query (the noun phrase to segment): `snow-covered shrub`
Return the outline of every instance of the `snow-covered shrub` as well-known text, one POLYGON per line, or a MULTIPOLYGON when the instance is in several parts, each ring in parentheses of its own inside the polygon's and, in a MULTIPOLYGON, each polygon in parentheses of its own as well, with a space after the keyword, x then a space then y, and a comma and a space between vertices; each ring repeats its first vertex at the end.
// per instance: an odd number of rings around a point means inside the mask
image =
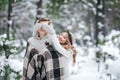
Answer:
POLYGON ((10 32, 10 38, 8 38, 6 34, 0 35, 0 80, 20 80, 22 77, 22 65, 23 63, 22 64, 23 55, 19 52, 22 52, 26 45, 24 40, 21 40, 23 41, 14 38, 12 32, 10 32))
POLYGON ((102 51, 102 53, 106 53, 108 56, 109 58, 111 55, 111 58, 119 58, 120 56, 120 31, 118 31, 112 30, 110 34, 109 35, 105 37, 105 41, 107 41, 104 43, 106 44, 101 47, 102 51))
POLYGON ((105 60, 109 58, 114 60, 115 59, 119 58, 120 54, 120 49, 119 51, 120 47, 120 31, 118 31, 112 30, 110 34, 104 37, 106 38, 103 40, 105 40, 103 44, 99 44, 97 48, 99 53, 98 55, 97 53, 97 57, 102 58, 104 61, 105 63, 105 60))
POLYGON ((104 40, 103 44, 99 44, 97 48, 97 53, 98 51, 97 56, 98 61, 102 62, 102 63, 104 66, 103 67, 106 73, 103 74, 110 75, 111 75, 111 74, 115 76, 118 76, 119 74, 119 68, 117 67, 119 67, 118 63, 119 65, 120 55, 120 31, 118 31, 112 30, 109 35, 108 35, 104 37, 105 42, 104 40))

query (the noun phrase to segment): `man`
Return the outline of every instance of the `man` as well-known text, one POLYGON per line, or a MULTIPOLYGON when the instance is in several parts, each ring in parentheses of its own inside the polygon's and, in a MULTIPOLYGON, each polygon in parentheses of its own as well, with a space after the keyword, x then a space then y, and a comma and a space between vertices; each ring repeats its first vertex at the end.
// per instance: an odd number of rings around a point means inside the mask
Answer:
POLYGON ((24 59, 23 74, 23 80, 63 80, 64 75, 63 72, 63 65, 62 60, 63 62, 63 57, 60 53, 56 51, 54 47, 52 46, 49 38, 46 31, 44 30, 47 30, 49 34, 53 34, 52 33, 54 34, 54 31, 50 31, 50 33, 49 32, 47 28, 45 27, 47 26, 52 27, 51 24, 50 20, 48 19, 40 19, 36 24, 33 31, 33 37, 29 38, 28 41, 27 47, 24 59))

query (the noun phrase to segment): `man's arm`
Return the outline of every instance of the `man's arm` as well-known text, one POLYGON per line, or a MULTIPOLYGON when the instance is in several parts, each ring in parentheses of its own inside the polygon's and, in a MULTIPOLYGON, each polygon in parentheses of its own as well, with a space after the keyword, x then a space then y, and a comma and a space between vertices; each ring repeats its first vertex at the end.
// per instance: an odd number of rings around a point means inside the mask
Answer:
POLYGON ((28 80, 26 78, 27 72, 26 74, 28 65, 29 58, 28 60, 29 56, 28 54, 29 54, 28 48, 29 46, 30 45, 28 41, 27 42, 26 51, 24 56, 23 63, 23 77, 22 75, 23 79, 24 80, 28 80))
POLYGON ((71 51, 68 51, 62 46, 61 45, 59 42, 57 37, 56 34, 52 34, 54 35, 50 35, 51 42, 52 42, 56 50, 61 54, 67 58, 70 58, 71 53, 69 52, 71 51))
POLYGON ((43 29, 45 29, 45 30, 49 35, 50 39, 54 46, 57 51, 64 56, 68 58, 70 58, 71 53, 64 48, 63 48, 59 42, 58 37, 57 39, 56 33, 53 27, 54 26, 51 26, 47 24, 42 24, 43 29))

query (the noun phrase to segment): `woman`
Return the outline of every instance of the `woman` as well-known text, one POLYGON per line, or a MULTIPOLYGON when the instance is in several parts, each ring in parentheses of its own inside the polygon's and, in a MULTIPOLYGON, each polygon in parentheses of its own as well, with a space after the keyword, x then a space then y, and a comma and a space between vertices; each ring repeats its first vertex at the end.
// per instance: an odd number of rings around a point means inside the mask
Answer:
POLYGON ((73 35, 70 31, 66 31, 62 33, 57 37, 53 28, 53 26, 50 26, 44 25, 44 27, 43 27, 47 32, 48 33, 52 43, 57 51, 63 55, 64 57, 63 62, 64 66, 64 70, 65 78, 64 80, 68 80, 66 79, 70 77, 70 66, 75 64, 76 60, 76 51, 73 45, 73 44, 75 40, 73 35))
POLYGON ((63 47, 69 52, 65 53, 70 55, 67 56, 70 58, 66 58, 64 59, 65 63, 64 62, 65 66, 64 69, 65 67, 65 80, 67 80, 68 77, 69 79, 71 71, 69 70, 71 70, 70 67, 75 65, 76 59, 76 51, 73 45, 73 44, 75 40, 73 34, 69 31, 64 31, 66 32, 62 32, 58 37, 58 39, 60 43, 62 46, 63 47))
POLYGON ((58 37, 58 39, 61 45, 68 51, 72 53, 73 63, 72 64, 74 65, 76 61, 76 50, 73 45, 73 44, 75 40, 74 35, 69 31, 64 31, 66 32, 62 32, 58 37))

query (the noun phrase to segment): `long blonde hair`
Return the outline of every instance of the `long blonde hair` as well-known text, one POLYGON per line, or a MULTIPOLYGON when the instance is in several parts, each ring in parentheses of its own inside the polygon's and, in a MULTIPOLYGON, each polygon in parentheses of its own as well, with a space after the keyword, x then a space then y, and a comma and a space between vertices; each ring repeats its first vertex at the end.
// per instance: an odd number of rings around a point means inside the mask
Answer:
POLYGON ((68 30, 66 31, 65 31, 68 35, 68 40, 66 44, 67 45, 62 45, 64 48, 68 50, 69 49, 71 49, 73 53, 73 66, 76 62, 76 55, 77 53, 75 47, 73 46, 75 41, 75 37, 74 37, 73 33, 68 30))

